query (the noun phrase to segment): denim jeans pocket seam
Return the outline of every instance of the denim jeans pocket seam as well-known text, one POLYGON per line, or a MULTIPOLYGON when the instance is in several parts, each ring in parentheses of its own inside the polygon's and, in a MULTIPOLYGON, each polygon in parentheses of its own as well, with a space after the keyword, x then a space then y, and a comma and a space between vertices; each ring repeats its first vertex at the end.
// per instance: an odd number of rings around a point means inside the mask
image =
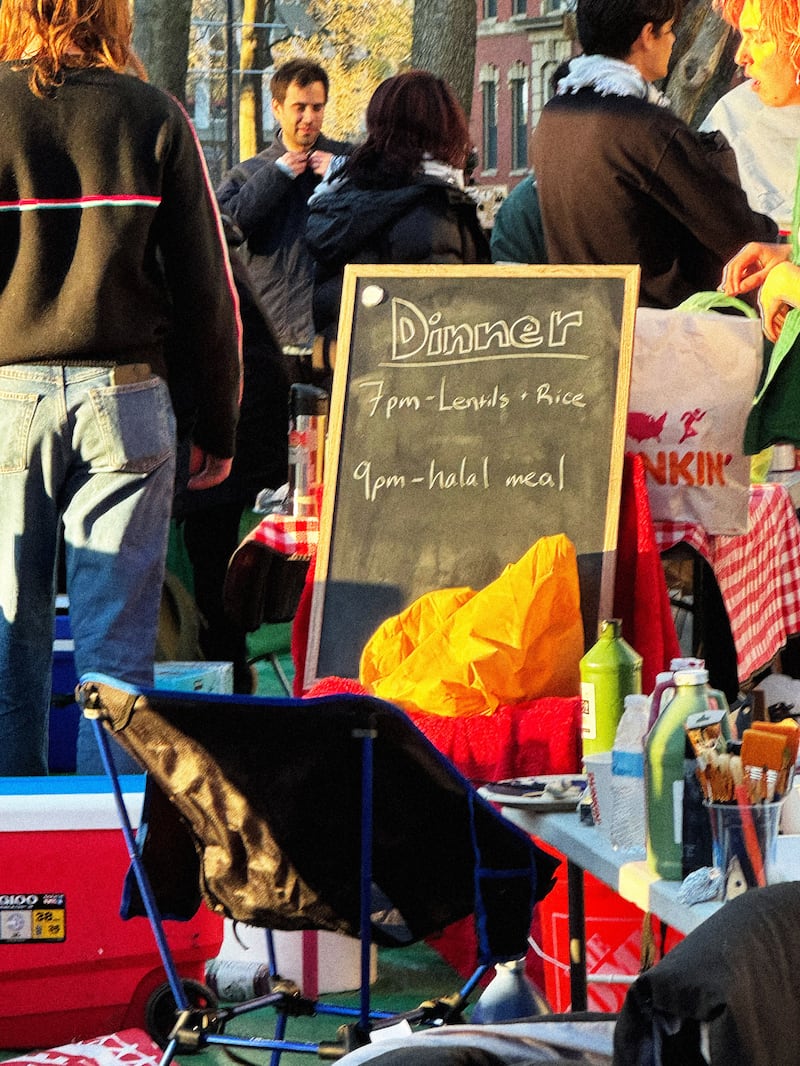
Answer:
POLYGON ((14 474, 24 472, 28 467, 28 447, 35 411, 40 399, 38 394, 12 392, 0 390, 0 409, 13 405, 14 413, 0 419, 0 439, 0 474, 14 474))

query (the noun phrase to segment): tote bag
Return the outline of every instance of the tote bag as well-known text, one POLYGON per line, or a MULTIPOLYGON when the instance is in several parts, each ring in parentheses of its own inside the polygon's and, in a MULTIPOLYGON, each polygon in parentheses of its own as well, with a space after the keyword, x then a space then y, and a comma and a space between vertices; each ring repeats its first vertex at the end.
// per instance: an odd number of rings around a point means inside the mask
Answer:
POLYGON ((658 521, 699 523, 710 534, 744 534, 748 529, 750 458, 743 450, 744 432, 762 364, 762 330, 755 312, 743 301, 717 293, 698 293, 673 310, 638 308, 636 319, 627 428, 627 450, 642 456, 653 518, 658 521), (735 308, 744 314, 721 314, 713 308, 735 308))

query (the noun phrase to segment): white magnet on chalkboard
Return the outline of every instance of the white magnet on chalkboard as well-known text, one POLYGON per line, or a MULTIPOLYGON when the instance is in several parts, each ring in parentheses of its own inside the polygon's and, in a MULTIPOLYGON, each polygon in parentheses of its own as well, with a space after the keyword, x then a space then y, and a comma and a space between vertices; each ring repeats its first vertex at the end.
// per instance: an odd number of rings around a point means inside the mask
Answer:
POLYGON ((361 299, 363 306, 370 308, 377 307, 384 299, 386 294, 384 289, 380 286, 372 284, 366 286, 363 291, 361 299))

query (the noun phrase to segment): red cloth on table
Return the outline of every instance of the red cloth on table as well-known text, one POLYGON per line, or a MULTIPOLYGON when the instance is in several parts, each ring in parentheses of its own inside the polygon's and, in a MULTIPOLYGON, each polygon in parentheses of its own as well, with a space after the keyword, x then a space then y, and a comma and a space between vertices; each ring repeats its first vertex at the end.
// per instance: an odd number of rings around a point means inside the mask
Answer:
POLYGON ((642 675, 642 690, 647 693, 653 690, 657 673, 668 669, 671 659, 682 655, 675 627, 647 491, 644 465, 641 456, 628 454, 625 458, 622 484, 614 597, 614 615, 621 619, 623 636, 643 658, 642 675))
MULTIPOLYGON (((513 705, 501 706, 492 714, 453 718, 430 713, 412 712, 409 717, 439 751, 467 778, 478 785, 520 775, 574 773, 580 766, 581 701, 579 697, 546 697, 513 705)), ((352 679, 329 677, 320 680, 304 694, 309 697, 339 692, 368 692, 359 682, 352 679)))
POLYGON ((411 719, 436 747, 467 777, 478 784, 523 775, 574 773, 580 764, 581 701, 579 697, 547 697, 500 707, 491 715, 478 715, 453 719, 434 714, 410 713, 411 719))
POLYGON ((759 670, 767 666, 784 645, 788 637, 800 631, 800 527, 795 509, 786 487, 779 483, 750 486, 748 533, 739 535, 710 535, 700 526, 692 523, 660 522, 655 524, 656 539, 662 551, 683 540, 695 548, 711 565, 727 612, 737 655, 737 673, 741 684, 759 670))

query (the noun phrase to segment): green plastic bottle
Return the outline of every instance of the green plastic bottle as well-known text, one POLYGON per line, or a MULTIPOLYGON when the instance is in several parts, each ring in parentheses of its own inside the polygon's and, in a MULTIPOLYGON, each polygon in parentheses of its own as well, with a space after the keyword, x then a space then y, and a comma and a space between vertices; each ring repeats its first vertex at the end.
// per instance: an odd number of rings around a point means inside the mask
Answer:
POLYGON ((641 694, 642 657, 621 636, 622 622, 618 619, 602 620, 599 627, 599 639, 580 661, 581 692, 583 705, 582 722, 582 747, 584 755, 612 750, 618 724, 624 710, 625 695, 641 694))
MULTIPOLYGON (((666 880, 680 881, 684 877, 683 818, 684 783, 687 761, 693 762, 694 758, 685 730, 685 722, 690 715, 728 707, 724 693, 708 686, 708 670, 702 669, 678 670, 674 675, 675 694, 659 716, 647 737, 645 745, 645 776, 647 861, 651 870, 666 880)), ((730 726, 727 713, 722 722, 723 736, 730 738, 730 726)))

